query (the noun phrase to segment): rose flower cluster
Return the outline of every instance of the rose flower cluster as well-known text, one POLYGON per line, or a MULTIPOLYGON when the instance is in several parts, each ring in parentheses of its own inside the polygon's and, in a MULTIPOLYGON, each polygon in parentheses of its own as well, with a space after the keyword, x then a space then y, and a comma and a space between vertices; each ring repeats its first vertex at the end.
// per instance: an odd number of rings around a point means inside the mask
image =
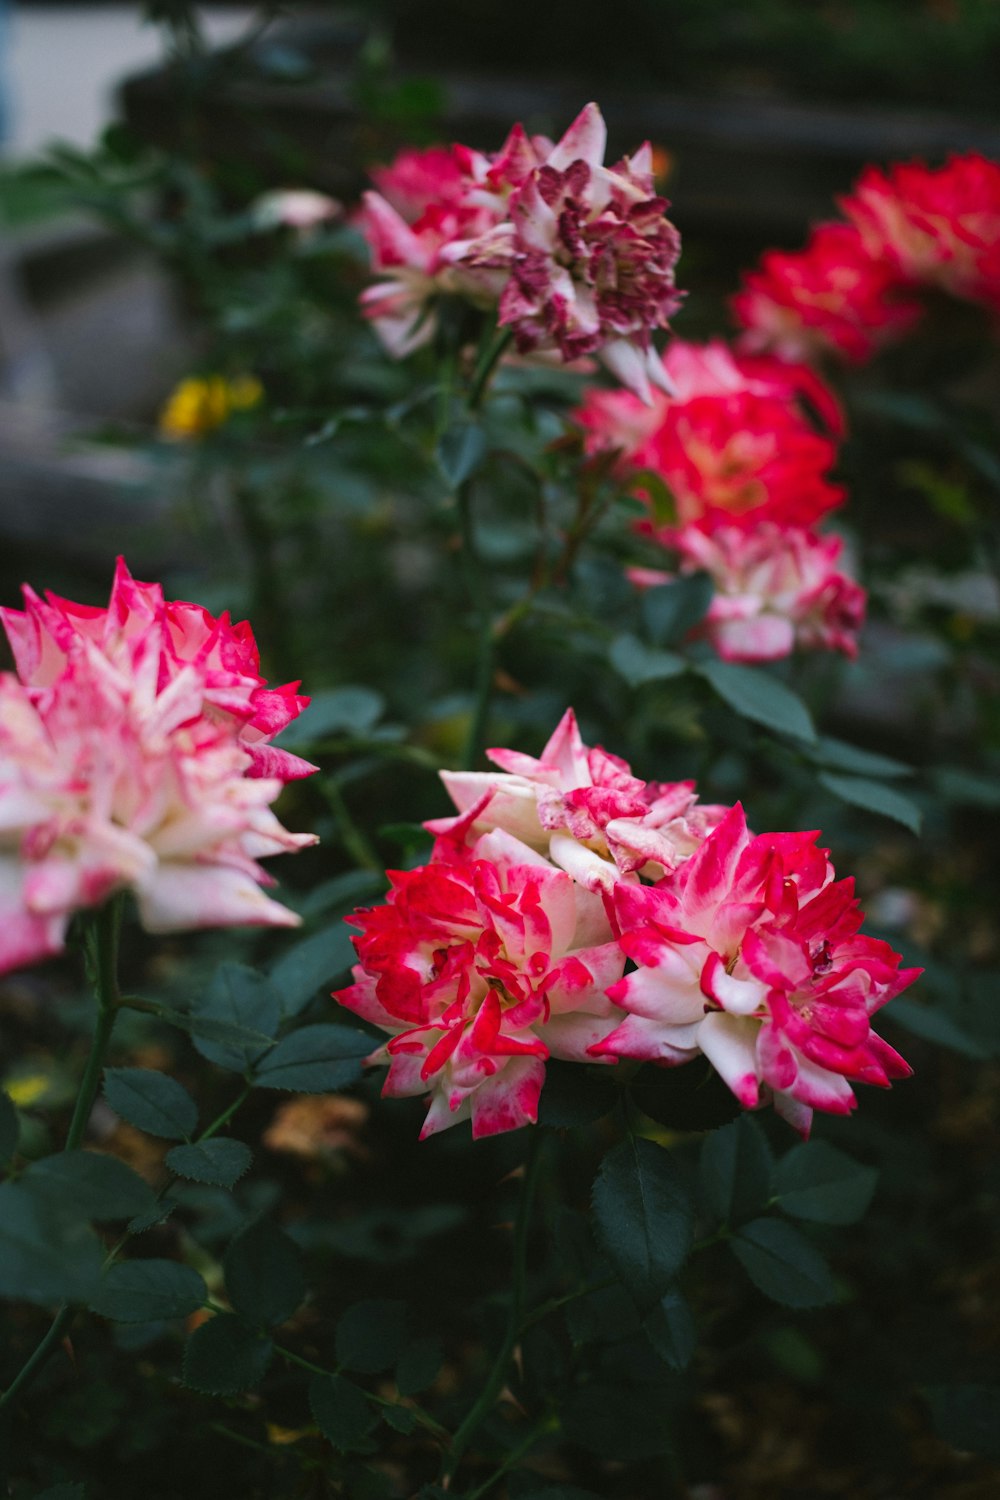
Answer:
POLYGON ((548 1058, 603 1064, 631 1058, 672 1067, 704 1054, 746 1108, 769 1103, 805 1135, 815 1108, 844 1115, 854 1108, 853 1082, 887 1085, 911 1070, 871 1028, 871 1015, 918 977, 886 943, 860 934, 862 919, 850 880, 838 881, 815 833, 751 835, 740 807, 700 806, 692 783, 646 783, 616 756, 584 744, 569 709, 538 759, 508 750, 490 751, 495 772, 441 774, 458 813, 425 825, 437 837, 429 864, 393 874, 387 902, 352 914, 358 960, 352 985, 334 995, 340 1003, 386 1032, 390 1039, 369 1060, 389 1064, 383 1094, 428 1096, 424 1138, 468 1118, 476 1138, 535 1122, 548 1058))
POLYGON ((772 351, 786 359, 807 359, 826 352, 857 363, 867 360, 882 345, 904 334, 921 316, 920 290, 934 289, 1000 313, 1000 165, 973 153, 952 157, 937 170, 918 162, 892 165, 886 172, 869 166, 840 205, 847 221, 819 224, 802 252, 767 251, 757 269, 748 274, 733 304, 748 349, 772 351))
POLYGON ((651 335, 666 326, 681 301, 673 279, 681 240, 665 214, 667 202, 656 194, 649 143, 613 166, 604 166, 606 127, 596 104, 588 105, 556 144, 515 126, 500 151, 492 156, 461 146, 404 151, 390 166, 373 174, 378 190, 365 195, 359 221, 370 250, 376 281, 362 294, 362 309, 390 353, 399 358, 434 337, 437 299, 449 293, 495 313, 499 327, 510 330, 518 354, 535 359, 571 361, 595 355, 620 381, 648 401, 652 385, 669 386, 651 335))
POLYGON ((17 669, 0 676, 0 973, 61 951, 71 915, 127 888, 134 893, 142 923, 153 932, 238 924, 295 925, 297 916, 260 890, 271 881, 259 858, 311 845, 314 835, 288 833, 270 809, 285 782, 310 774, 316 768, 268 742, 309 703, 291 684, 271 690, 260 675, 257 650, 249 625, 213 617, 197 604, 165 601, 160 585, 136 582, 120 558, 106 610, 24 589, 25 609, 0 611, 17 669))
MULTIPOLYGON (((589 453, 614 452, 622 480, 653 473, 668 487, 677 515, 669 524, 658 524, 652 513, 637 524, 637 530, 676 557, 679 574, 707 570, 714 583, 715 595, 700 629, 724 659, 757 662, 786 656, 796 649, 836 649, 854 657, 865 608, 864 590, 844 572, 841 539, 816 533, 817 522, 843 502, 845 492, 828 478, 843 425, 835 397, 811 369, 769 357, 735 353, 718 339, 700 346, 674 339, 663 361, 673 389, 669 395, 658 392, 648 407, 627 392, 591 389, 575 415, 589 453)), ((671 581, 671 570, 635 567, 629 576, 640 587, 671 581)))

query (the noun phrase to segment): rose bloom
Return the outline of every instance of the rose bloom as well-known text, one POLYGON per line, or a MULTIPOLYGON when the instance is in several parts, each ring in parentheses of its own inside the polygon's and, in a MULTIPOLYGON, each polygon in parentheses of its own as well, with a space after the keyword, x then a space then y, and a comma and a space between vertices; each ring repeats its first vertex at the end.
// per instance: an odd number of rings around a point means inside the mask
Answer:
POLYGON ((386 1096, 429 1095, 422 1139, 470 1118, 475 1139, 535 1122, 547 1057, 588 1061, 588 1048, 608 1032, 614 1011, 605 991, 623 973, 624 957, 611 932, 603 901, 521 842, 499 829, 479 837, 459 864, 442 859, 408 872, 390 872, 392 887, 386 904, 355 912, 350 922, 361 929, 353 984, 333 998, 390 1034, 390 1040, 369 1059, 390 1064, 383 1091, 386 1096))
POLYGON ((743 288, 732 300, 733 311, 745 332, 742 345, 749 351, 767 351, 789 360, 808 360, 831 353, 856 363, 869 359, 881 345, 905 334, 922 312, 897 270, 871 254, 859 230, 852 224, 829 223, 816 226, 804 250, 796 252, 767 251, 761 258, 760 268, 745 274, 743 288))
MULTIPOLYGON (((657 394, 647 407, 630 393, 590 390, 574 419, 584 430, 587 451, 620 450, 623 470, 648 469, 660 476, 671 491, 681 523, 706 522, 752 528, 766 521, 806 527, 843 502, 844 491, 826 477, 837 455, 833 441, 817 432, 802 404, 803 397, 836 433, 843 429, 839 408, 830 390, 808 368, 771 359, 739 356, 718 340, 699 346, 674 339, 663 362, 674 394, 657 394)), ((651 520, 640 525, 640 530, 656 532, 651 520)))
MULTIPOLYGON (((442 294, 463 296, 485 309, 495 305, 497 296, 489 277, 475 274, 449 257, 451 248, 487 231, 506 216, 509 193, 535 156, 535 148, 517 125, 494 158, 461 146, 403 150, 389 165, 371 173, 379 191, 365 193, 357 222, 369 248, 376 282, 361 294, 361 309, 390 355, 400 359, 432 339, 437 327, 435 303, 442 294)), ((539 150, 551 149, 551 143, 538 137, 539 150)))
POLYGON ((839 204, 859 233, 867 251, 909 282, 938 287, 954 296, 982 302, 1000 312, 1000 165, 972 152, 963 156, 952 156, 945 165, 935 170, 919 162, 893 165, 885 174, 873 166, 866 169, 852 191, 839 204))
POLYGON ((503 829, 563 869, 591 890, 608 890, 622 877, 658 878, 688 857, 723 816, 725 808, 699 805, 693 782, 648 783, 633 775, 627 763, 599 746, 591 748, 583 743, 573 710, 568 709, 538 758, 507 749, 489 749, 487 756, 500 770, 484 772, 440 772, 443 783, 459 811, 458 816, 428 821, 424 826, 436 835, 442 855, 454 861, 463 858, 466 845, 491 829, 503 829))
POLYGON ((450 259, 484 275, 484 285, 492 286, 498 299, 498 324, 511 330, 520 355, 560 358, 566 364, 592 354, 644 401, 651 399, 651 384, 668 390, 669 382, 650 336, 655 329, 666 329, 681 300, 673 275, 680 252, 680 236, 665 215, 667 201, 656 194, 650 143, 611 167, 603 166, 607 130, 597 104, 588 104, 551 151, 529 142, 534 161, 524 151, 507 177, 512 185, 506 217, 492 229, 465 244, 452 245, 447 253, 450 259))
MULTIPOLYGON (((752 531, 726 526, 709 531, 693 525, 672 531, 669 544, 680 557, 680 574, 704 570, 711 575, 716 591, 709 610, 694 634, 707 637, 723 660, 742 662, 773 660, 788 656, 796 649, 840 650, 853 659, 857 654, 857 637, 865 617, 865 590, 840 569, 844 542, 837 536, 821 536, 807 530, 762 522, 752 531)), ((671 582, 676 575, 648 568, 632 568, 628 574, 632 582, 643 588, 671 582)))
POLYGON ((646 401, 652 384, 668 384, 650 334, 665 327, 680 301, 673 276, 681 241, 665 215, 666 202, 655 192, 649 144, 609 169, 603 165, 606 129, 598 107, 591 103, 556 144, 515 126, 499 153, 490 156, 463 146, 405 153, 375 176, 380 192, 366 194, 360 220, 379 280, 362 295, 362 309, 391 353, 400 358, 434 336, 434 300, 441 294, 455 294, 486 310, 495 306, 500 327, 510 327, 518 355, 570 364, 593 354, 646 401))
POLYGON ((852 1083, 884 1085, 911 1072, 904 1060, 871 1029, 871 1015, 915 980, 921 971, 900 968, 900 957, 884 942, 860 934, 862 917, 850 880, 835 881, 827 851, 815 847, 816 833, 750 835, 741 806, 736 805, 687 862, 655 888, 618 884, 614 897, 623 950, 637 967, 608 991, 625 1013, 620 1025, 590 1049, 594 1057, 639 1058, 671 1067, 704 1053, 746 1109, 768 1102, 805 1135, 815 1109, 846 1115, 857 1105, 852 1083))
POLYGON ((286 780, 310 774, 316 768, 268 743, 307 703, 293 684, 270 690, 261 676, 250 626, 214 618, 196 604, 166 602, 158 585, 135 582, 120 559, 107 610, 25 590, 25 609, 0 612, 15 657, 16 673, 0 673, 0 971, 59 952, 73 911, 98 905, 116 890, 132 889, 142 922, 151 932, 237 924, 296 925, 296 916, 260 890, 272 881, 257 861, 262 857, 314 844, 314 836, 285 831, 270 808, 286 780))

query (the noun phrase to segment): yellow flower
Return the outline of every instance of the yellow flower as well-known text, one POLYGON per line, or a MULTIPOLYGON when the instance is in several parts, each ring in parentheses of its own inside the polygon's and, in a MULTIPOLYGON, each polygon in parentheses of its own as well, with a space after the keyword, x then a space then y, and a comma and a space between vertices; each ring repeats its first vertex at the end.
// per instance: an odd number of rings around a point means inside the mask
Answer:
POLYGON ((45 1073, 23 1075, 19 1077, 8 1079, 3 1087, 15 1105, 21 1108, 27 1108, 38 1101, 47 1091, 51 1080, 45 1073))
POLYGON ((264 392, 260 381, 250 374, 228 379, 218 374, 205 377, 187 377, 174 388, 161 413, 159 425, 161 433, 168 438, 183 440, 195 440, 224 424, 233 412, 251 409, 261 402, 264 392))

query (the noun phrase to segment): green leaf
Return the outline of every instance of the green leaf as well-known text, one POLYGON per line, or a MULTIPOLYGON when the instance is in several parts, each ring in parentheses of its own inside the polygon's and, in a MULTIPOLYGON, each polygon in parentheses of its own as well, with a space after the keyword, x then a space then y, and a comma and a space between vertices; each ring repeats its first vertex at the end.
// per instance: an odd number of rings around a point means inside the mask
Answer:
POLYGON ((258 1086, 307 1093, 333 1092, 349 1086, 361 1076, 363 1059, 369 1055, 376 1044, 371 1036, 342 1025, 323 1023, 301 1028, 282 1039, 261 1064, 255 1080, 258 1086))
POLYGON ((953 804, 986 808, 990 810, 1000 809, 1000 778, 986 776, 970 772, 958 767, 943 767, 932 773, 933 780, 938 791, 944 800, 953 804))
POLYGON ((64 1213, 47 1195, 34 1193, 21 1183, 8 1182, 0 1185, 0 1297, 46 1305, 64 1302, 88 1303, 98 1284, 104 1257, 103 1247, 94 1232, 80 1218, 64 1213))
POLYGON ((336 1351, 338 1364, 362 1373, 375 1373, 386 1369, 395 1363, 407 1341, 407 1310, 404 1302, 390 1299, 374 1299, 360 1302, 347 1309, 338 1322, 336 1332, 336 1351))
POLYGON ((868 778, 822 772, 818 778, 820 784, 841 800, 870 812, 880 814, 902 824, 914 833, 920 833, 922 813, 915 803, 892 787, 868 778))
POLYGON ((199 1309, 206 1302, 208 1294, 204 1279, 193 1268, 176 1261, 160 1259, 126 1261, 111 1265, 102 1277, 101 1285, 91 1304, 91 1310, 108 1319, 125 1323, 139 1323, 182 1318, 199 1309))
POLYGON ((712 601, 715 586, 710 575, 704 572, 696 572, 664 585, 643 590, 641 602, 642 615, 651 641, 658 646, 671 645, 683 640, 689 631, 702 620, 712 601))
POLYGON ((299 1249, 291 1239, 269 1220, 263 1219, 250 1225, 233 1239, 224 1258, 225 1282, 230 1301, 235 1311, 250 1324, 276 1327, 290 1318, 305 1298, 306 1288, 299 1249))
POLYGON ((236 1395, 258 1384, 266 1373, 273 1355, 273 1341, 262 1336, 234 1316, 227 1314, 216 1314, 211 1320, 197 1328, 186 1343, 183 1370, 184 1383, 193 1390, 212 1395, 236 1395))
POLYGON ((551 1060, 547 1063, 545 1080, 539 1104, 538 1124, 546 1127, 571 1128, 589 1123, 609 1113, 614 1107, 619 1093, 603 1067, 585 1068, 578 1064, 551 1060))
POLYGON ((23 1174, 21 1182, 32 1191, 47 1196, 66 1214, 74 1213, 83 1218, 102 1221, 126 1218, 151 1211, 156 1198, 147 1183, 122 1161, 87 1150, 74 1150, 53 1155, 34 1162, 23 1174))
POLYGON ((366 1447, 365 1440, 377 1423, 378 1417, 362 1390, 350 1381, 338 1375, 316 1375, 309 1386, 309 1404, 317 1425, 334 1447, 345 1452, 358 1447, 366 1447))
POLYGON ((383 1420, 396 1431, 406 1435, 412 1433, 418 1423, 415 1413, 409 1408, 402 1406, 391 1406, 382 1408, 381 1412, 383 1420))
POLYGON ((460 421, 452 424, 442 435, 437 447, 436 456, 439 467, 450 488, 456 490, 479 469, 487 453, 487 441, 481 426, 472 421, 460 421))
POLYGON ((893 1000, 891 1011, 886 1014, 912 1034, 977 1060, 987 1060, 992 1054, 992 1049, 977 1037, 966 1031, 953 1016, 940 1005, 933 1005, 906 998, 893 1000))
POLYGON ((138 1236, 164 1222, 171 1216, 178 1206, 176 1199, 164 1197, 153 1204, 147 1212, 133 1217, 127 1225, 129 1235, 138 1236))
POLYGON ((813 761, 836 770, 863 776, 871 776, 889 779, 914 775, 914 768, 892 758, 857 747, 847 742, 825 736, 820 738, 810 754, 813 761))
POLYGON ((671 652, 650 647, 633 635, 626 633, 615 638, 610 647, 608 655, 610 663, 616 672, 634 688, 651 681, 668 679, 678 676, 687 670, 688 664, 685 659, 671 652))
POLYGON ((176 1080, 161 1072, 139 1068, 115 1068, 105 1070, 104 1093, 108 1104, 115 1113, 147 1134, 168 1139, 186 1139, 196 1130, 198 1115, 197 1105, 185 1088, 176 1080))
POLYGON ((721 1224, 730 1226, 747 1220, 766 1207, 769 1195, 772 1161, 770 1150, 758 1124, 744 1113, 731 1123, 707 1136, 701 1150, 699 1167, 702 1189, 708 1205, 721 1224))
POLYGON ((685 1298, 677 1290, 666 1293, 659 1303, 643 1321, 643 1329, 650 1343, 658 1355, 673 1369, 681 1371, 687 1368, 693 1356, 697 1341, 697 1332, 690 1308, 685 1298))
POLYGON ((925 1387, 922 1392, 930 1406, 936 1432, 952 1447, 961 1451, 975 1453, 994 1460, 1000 1460, 1000 1385, 970 1384, 941 1385, 925 1387))
POLYGON ((778 1164, 774 1174, 773 1190, 784 1210, 797 1217, 827 1224, 850 1224, 861 1218, 869 1206, 878 1176, 876 1169, 863 1166, 844 1153, 823 1141, 818 1140, 804 1143, 792 1149, 778 1164))
POLYGON ((7 1093, 0 1087, 0 1164, 6 1164, 16 1153, 20 1132, 20 1121, 17 1109, 7 1093))
POLYGON ((440 1341, 434 1337, 426 1337, 414 1341, 407 1346, 399 1358, 396 1369, 396 1386, 400 1396, 411 1397, 426 1389, 435 1379, 442 1365, 443 1357, 440 1341))
POLYGON ((315 743, 327 738, 348 734, 357 737, 363 737, 375 727, 385 710, 385 701, 381 694, 368 687, 351 685, 321 691, 313 695, 309 707, 287 726, 275 740, 277 747, 292 750, 315 743))
POLYGON ((284 1016, 293 1016, 303 1009, 321 989, 330 992, 337 981, 355 962, 356 956, 351 939, 351 932, 343 918, 328 927, 299 942, 285 952, 272 967, 270 979, 279 996, 284 1016))
POLYGON ((800 698, 782 683, 762 669, 720 661, 710 661, 698 665, 696 669, 724 702, 738 714, 764 726, 773 732, 811 743, 816 739, 815 730, 808 710, 800 698))
POLYGON ((746 1225, 729 1241, 732 1250, 756 1286, 766 1295, 782 1305, 799 1308, 822 1306, 835 1300, 836 1293, 829 1268, 823 1256, 791 1225, 773 1218, 760 1218, 746 1225))
POLYGON ((227 1137, 213 1137, 201 1142, 172 1148, 166 1156, 166 1164, 170 1171, 193 1181, 229 1188, 246 1173, 252 1162, 252 1152, 243 1142, 227 1137))
POLYGON ((207 991, 195 1004, 191 1016, 203 1025, 194 1034, 194 1044, 201 1055, 219 1067, 242 1073, 252 1066, 275 1038, 281 1019, 281 1003, 279 995, 271 980, 248 966, 225 962, 217 970, 207 991), (226 1042, 204 1035, 204 1020, 219 1022, 258 1034, 270 1039, 262 1046, 255 1041, 226 1042))
POLYGON ((596 1233, 616 1272, 639 1306, 650 1306, 664 1294, 683 1263, 691 1244, 693 1211, 690 1196, 670 1155, 651 1141, 631 1136, 606 1155, 593 1188, 596 1233))

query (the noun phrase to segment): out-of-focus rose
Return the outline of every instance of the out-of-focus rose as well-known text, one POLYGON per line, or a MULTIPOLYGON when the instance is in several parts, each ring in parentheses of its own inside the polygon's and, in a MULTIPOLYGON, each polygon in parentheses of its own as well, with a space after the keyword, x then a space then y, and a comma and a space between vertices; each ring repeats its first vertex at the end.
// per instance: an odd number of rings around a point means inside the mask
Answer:
MULTIPOLYGON (((699 629, 724 660, 748 662, 779 659, 798 649, 840 650, 853 659, 857 654, 857 638, 865 616, 866 596, 863 588, 841 570, 843 543, 839 537, 763 522, 751 531, 723 526, 708 532, 694 525, 673 531, 670 544, 680 559, 681 574, 705 569, 712 577, 716 593, 699 629)), ((634 568, 628 571, 631 580, 642 588, 668 582, 676 575, 657 570, 634 568)))
POLYGON ((248 626, 215 619, 195 604, 166 602, 158 585, 136 583, 120 559, 109 606, 103 610, 25 589, 25 611, 0 611, 18 669, 0 678, 0 972, 60 951, 72 912, 99 904, 120 888, 134 891, 143 924, 152 932, 238 924, 295 925, 296 916, 260 890, 271 881, 258 859, 315 843, 315 836, 285 831, 270 808, 285 782, 315 769, 267 742, 308 703, 291 686, 271 691, 257 673, 256 647, 248 626))
POLYGON ((744 345, 748 351, 768 351, 790 360, 808 360, 829 352, 853 362, 864 362, 883 344, 904 335, 919 317, 922 310, 896 268, 872 255, 855 224, 827 223, 816 227, 802 252, 766 251, 757 270, 747 273, 731 305, 744 331, 744 345))
POLYGON ((857 230, 869 256, 887 266, 909 283, 940 288, 954 296, 980 302, 1000 312, 1000 165, 974 153, 951 157, 945 165, 934 170, 919 162, 892 165, 886 173, 869 166, 840 206, 857 230))

